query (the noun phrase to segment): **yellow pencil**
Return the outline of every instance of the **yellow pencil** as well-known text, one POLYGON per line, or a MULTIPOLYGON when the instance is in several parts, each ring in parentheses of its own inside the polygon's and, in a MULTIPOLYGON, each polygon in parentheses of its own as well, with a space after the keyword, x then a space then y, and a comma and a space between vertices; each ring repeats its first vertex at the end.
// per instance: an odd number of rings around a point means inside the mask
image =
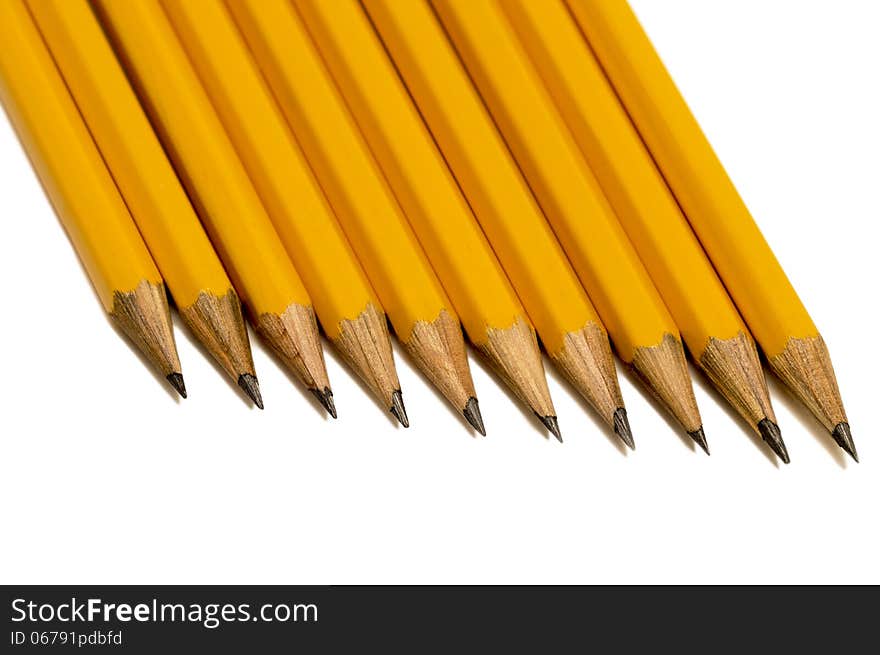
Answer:
POLYGON ((295 2, 302 17, 413 228, 461 318, 467 334, 514 393, 537 417, 555 416, 534 331, 517 298, 446 165, 357 0, 338 0, 332 4, 316 0, 295 2))
POLYGON ((163 0, 163 5, 248 172, 261 199, 313 301, 317 316, 327 336, 384 407, 392 412, 404 426, 408 424, 392 353, 385 315, 319 187, 231 17, 222 3, 185 0, 163 0))
POLYGON ((163 281, 55 65, 37 29, 22 0, 4 0, 0 5, 0 98, 42 184, 73 244, 104 307, 113 321, 184 398, 186 394, 175 344, 163 281))
POLYGON ((561 0, 537 3, 526 0, 503 0, 499 5, 513 25, 573 135, 672 314, 693 357, 721 393, 785 463, 789 457, 778 428, 755 344, 737 311, 601 69, 561 0))
POLYGON ((183 320, 217 361, 259 407, 262 403, 239 300, 126 77, 86 0, 27 0, 28 7, 149 249, 166 282, 183 320))
POLYGON ((528 313, 550 357, 609 425, 627 442, 631 442, 607 335, 597 314, 535 202, 518 169, 426 2, 366 1, 364 5, 403 78, 528 313))
POLYGON ((621 358, 634 367, 649 388, 687 432, 705 450, 706 443, 687 368, 678 329, 613 212, 594 177, 540 83, 502 13, 494 3, 440 0, 433 3, 437 12, 516 159, 608 331, 621 358))
POLYGON ((294 8, 285 0, 237 0, 227 3, 268 82, 388 314, 395 331, 428 378, 479 432, 484 431, 473 387, 458 318, 385 181, 294 8))
POLYGON ((311 302, 216 114, 161 7, 153 0, 132 0, 128 2, 101 1, 97 4, 99 16, 107 29, 193 200, 239 292, 250 311, 258 329, 284 362, 316 397, 329 413, 336 415, 311 302))
POLYGON ((774 371, 830 432, 837 443, 857 461, 857 454, 827 348, 806 310, 647 37, 625 0, 570 0, 570 8, 605 71, 751 331, 774 371))

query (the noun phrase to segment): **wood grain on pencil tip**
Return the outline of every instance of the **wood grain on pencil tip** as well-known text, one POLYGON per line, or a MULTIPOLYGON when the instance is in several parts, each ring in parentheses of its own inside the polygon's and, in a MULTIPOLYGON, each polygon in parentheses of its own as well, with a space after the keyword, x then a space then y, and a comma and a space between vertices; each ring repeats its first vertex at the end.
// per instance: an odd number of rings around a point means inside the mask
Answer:
POLYGON ((813 337, 801 338, 790 338, 781 352, 768 358, 771 367, 787 386, 828 429, 836 443, 850 455, 855 461, 859 461, 846 413, 843 406, 827 347, 820 334, 813 337))
POLYGON ((511 326, 497 328, 489 326, 485 327, 485 341, 475 343, 499 376, 509 387, 545 425, 544 417, 556 417, 556 411, 549 394, 540 353, 534 330, 521 315, 511 326))
POLYGON ((709 450, 693 391, 682 344, 679 338, 671 334, 665 334, 660 342, 651 346, 640 346, 635 349, 632 358, 631 365, 636 374, 645 382, 645 386, 660 403, 667 408, 694 441, 709 455, 709 450))
POLYGON ((404 342, 405 347, 421 369, 442 394, 454 406, 459 409, 468 421, 479 433, 486 435, 470 373, 459 321, 444 309, 433 321, 418 320, 413 327, 408 340, 404 342))
POLYGON ((184 399, 187 395, 174 340, 170 315, 164 283, 143 280, 132 290, 113 290, 113 303, 109 316, 120 329, 137 347, 184 399))
POLYGON ((340 322, 339 333, 331 339, 343 357, 382 403, 397 419, 403 427, 409 427, 409 420, 405 408, 391 348, 386 316, 371 301, 363 311, 353 319, 345 319, 340 322))
POLYGON ((263 409, 263 403, 258 381, 255 374, 249 340, 239 298, 231 286, 225 295, 219 295, 210 291, 201 291, 193 303, 186 306, 178 306, 178 312, 188 327, 225 371, 233 377, 239 386, 258 408, 263 409))
POLYGON ((562 348, 554 353, 549 353, 550 358, 568 379, 578 381, 577 387, 596 390, 587 397, 594 409, 630 449, 636 449, 619 385, 607 333, 598 323, 590 322, 580 330, 570 332, 565 335, 562 348), (592 353, 602 353, 599 357, 591 356, 592 353))
POLYGON ((727 339, 709 338, 702 353, 698 355, 698 362, 711 381, 738 413, 749 421, 751 426, 784 463, 789 463, 789 456, 776 420, 775 413, 770 403, 769 394, 758 354, 751 336, 740 331, 735 337, 727 339))
POLYGON ((292 370, 332 417, 336 419, 336 412, 320 341, 314 310, 310 305, 292 303, 281 313, 265 312, 255 318, 257 331, 264 337, 288 369, 292 370))

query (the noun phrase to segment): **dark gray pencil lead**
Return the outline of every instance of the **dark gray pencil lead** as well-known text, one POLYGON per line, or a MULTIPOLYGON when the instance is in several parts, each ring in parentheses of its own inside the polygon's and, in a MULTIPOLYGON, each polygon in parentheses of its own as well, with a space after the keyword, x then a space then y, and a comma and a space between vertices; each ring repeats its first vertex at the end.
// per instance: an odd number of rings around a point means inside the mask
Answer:
POLYGON ((688 432, 688 435, 704 450, 707 455, 711 455, 707 443, 702 425, 696 430, 688 432))
POLYGON ((790 463, 790 459, 788 454, 787 449, 781 436, 781 432, 777 424, 767 418, 763 418, 757 425, 759 431, 763 439, 779 458, 786 464, 790 463))
POLYGON ((832 432, 832 436, 838 445, 843 449, 858 463, 859 460, 852 436, 849 424, 845 422, 842 422, 837 424, 832 432))
POLYGON ((485 429, 478 402, 475 397, 471 397, 462 411, 464 416, 474 429, 478 431, 483 436, 487 435, 485 429))
POLYGON ((613 417, 613 428, 615 433, 631 450, 635 450, 635 445, 628 419, 627 413, 625 408, 621 407, 615 410, 613 417))
POLYGON ((187 392, 182 374, 175 372, 166 376, 166 379, 179 394, 183 399, 187 398, 187 392))
POLYGON ((409 423, 408 418, 403 401, 402 393, 399 389, 392 392, 392 404, 390 411, 404 428, 409 428, 409 423))
POLYGON ((337 414, 332 392, 327 386, 322 391, 314 388, 308 390, 316 397, 316 398, 332 418, 337 418, 337 414))
POLYGON ((258 381, 255 376, 247 373, 239 375, 238 381, 238 385, 261 411, 264 408, 258 381))
POLYGON ((545 426, 556 438, 561 444, 563 441, 558 423, 557 416, 542 416, 536 413, 536 415, 545 426))

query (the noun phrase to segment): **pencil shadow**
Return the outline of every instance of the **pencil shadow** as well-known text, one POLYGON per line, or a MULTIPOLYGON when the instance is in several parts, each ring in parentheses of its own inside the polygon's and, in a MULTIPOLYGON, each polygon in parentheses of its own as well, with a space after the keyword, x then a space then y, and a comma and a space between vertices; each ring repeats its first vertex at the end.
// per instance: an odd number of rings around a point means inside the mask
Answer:
POLYGON ((736 411, 716 388, 706 374, 699 367, 694 365, 689 356, 688 365, 691 372, 691 377, 702 390, 712 397, 730 419, 734 423, 742 430, 757 449, 775 468, 780 469, 780 460, 764 442, 762 438, 754 431, 746 420, 736 411))
MULTIPOLYGON (((327 338, 327 342, 331 344, 331 347, 325 349, 325 357, 330 359, 346 372, 350 380, 353 380, 362 393, 371 400, 393 426, 397 429, 404 429, 391 413, 389 407, 384 407, 374 393, 364 381, 350 368, 346 362, 332 345, 332 341, 327 338)), ((322 329, 322 336, 325 336, 322 329)))
MULTIPOLYGON (((448 400, 440 392, 418 366, 415 360, 401 343, 393 329, 389 324, 389 329, 395 337, 392 341, 395 356, 406 360, 412 370, 415 370, 426 386, 444 408, 448 412, 464 427, 472 438, 481 436, 466 420, 461 411, 456 411, 448 400)), ((411 415, 409 423, 413 423, 411 415)))
MULTIPOLYGON (((849 461, 843 450, 837 445, 830 434, 824 427, 813 415, 788 389, 774 374, 766 374, 769 389, 774 399, 781 401, 788 411, 797 417, 799 421, 826 451, 840 468, 845 469, 849 466, 849 461)), ((769 373, 773 372, 765 369, 769 373)))
MULTIPOLYGON (((525 408, 521 400, 516 396, 496 373, 488 361, 478 349, 472 349, 476 356, 468 359, 470 362, 475 363, 477 367, 495 381, 497 386, 505 395, 512 406, 536 432, 546 440, 550 439, 551 435, 544 427, 534 413, 525 408)), ((471 347, 469 343, 469 350, 471 347)))
MULTIPOLYGON (((188 343, 192 345, 210 364, 218 375, 236 395, 242 399, 251 409, 256 409, 256 405, 253 402, 230 376, 228 372, 221 366, 202 343, 193 334, 188 328, 179 313, 169 294, 169 304, 172 309, 172 321, 176 328, 176 334, 183 334, 188 343)), ((249 335, 249 341, 253 343, 252 335, 249 335)))
MULTIPOLYGON (((663 406, 646 387, 639 376, 634 372, 630 366, 625 365, 620 369, 623 375, 646 401, 650 404, 655 411, 684 445, 693 452, 696 450, 696 444, 663 406)), ((711 442, 709 446, 711 450, 711 442)))
MULTIPOLYGON (((617 435, 613 433, 597 414, 595 410, 583 396, 578 391, 571 382, 560 373, 545 356, 544 367, 547 375, 562 387, 566 388, 570 395, 574 398, 585 414, 587 418, 593 425, 620 454, 628 457, 632 452, 621 440, 617 435)), ((638 435, 634 431, 633 440, 638 435)))

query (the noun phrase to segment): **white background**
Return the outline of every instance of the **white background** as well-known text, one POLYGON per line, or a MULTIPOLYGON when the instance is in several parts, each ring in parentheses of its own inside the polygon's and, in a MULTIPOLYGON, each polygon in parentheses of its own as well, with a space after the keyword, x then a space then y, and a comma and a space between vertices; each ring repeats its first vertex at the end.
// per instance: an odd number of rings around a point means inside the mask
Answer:
POLYGON ((862 464, 851 464, 815 421, 770 380, 776 410, 793 462, 783 467, 739 424, 697 374, 696 390, 712 452, 708 458, 675 433, 624 374, 620 375, 638 450, 625 455, 548 367, 565 445, 547 439, 472 357, 472 368, 489 436, 474 439, 398 351, 398 367, 413 428, 396 429, 326 348, 340 419, 329 422, 258 344, 254 354, 267 410, 251 410, 181 329, 176 333, 190 399, 177 403, 108 323, 5 118, 0 120, 0 277, 3 282, 2 367, 0 378, 0 582, 9 583, 373 583, 880 582, 878 523, 877 356, 862 349, 876 337, 880 152, 878 84, 880 4, 870 2, 642 0, 632 3, 830 345, 862 464))

